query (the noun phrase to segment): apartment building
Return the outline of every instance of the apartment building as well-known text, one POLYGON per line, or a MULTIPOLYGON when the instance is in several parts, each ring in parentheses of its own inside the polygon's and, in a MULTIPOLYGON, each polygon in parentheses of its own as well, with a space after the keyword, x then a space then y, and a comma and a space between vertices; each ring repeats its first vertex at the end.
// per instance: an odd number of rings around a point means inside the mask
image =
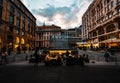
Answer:
POLYGON ((88 42, 88 44, 92 45, 94 47, 106 48, 111 47, 120 47, 120 0, 94 0, 90 5, 87 10, 84 14, 82 18, 83 27, 82 32, 82 38, 88 42))
POLYGON ((35 33, 36 32, 35 36, 36 38, 35 37, 36 41, 35 46, 41 48, 51 48, 51 42, 50 44, 51 38, 51 37, 55 37, 56 35, 56 37, 61 35, 61 27, 54 25, 45 25, 45 24, 42 26, 37 26, 35 33))
POLYGON ((5 47, 9 49, 9 48, 15 50, 19 47, 21 48, 19 49, 28 48, 34 48, 35 46, 35 31, 36 23, 36 19, 32 14, 25 6, 20 0, 0 0, 0 50, 3 47, 5 47))

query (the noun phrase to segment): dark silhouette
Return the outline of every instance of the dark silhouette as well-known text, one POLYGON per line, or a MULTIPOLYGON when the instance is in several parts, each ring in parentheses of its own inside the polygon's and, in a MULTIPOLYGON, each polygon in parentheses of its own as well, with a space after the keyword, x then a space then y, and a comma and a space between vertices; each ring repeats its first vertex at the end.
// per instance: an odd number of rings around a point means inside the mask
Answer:
POLYGON ((34 55, 35 59, 35 62, 34 66, 38 66, 39 58, 38 50, 36 48, 34 55))
POLYGON ((66 57, 69 57, 69 53, 70 54, 68 50, 66 52, 66 57))
POLYGON ((84 57, 85 62, 88 63, 89 63, 89 55, 87 53, 84 57))
POLYGON ((78 55, 78 64, 82 66, 84 65, 84 56, 80 55, 78 55))
POLYGON ((110 55, 108 51, 106 51, 104 55, 106 63, 107 62, 109 62, 109 59, 110 55))
POLYGON ((6 51, 2 51, 2 55, 1 53, 2 58, 1 63, 3 64, 7 64, 8 63, 7 60, 7 52, 6 51))
POLYGON ((8 50, 8 55, 10 56, 11 55, 11 51, 12 51, 10 47, 8 50))
POLYGON ((35 63, 35 59, 33 55, 30 55, 29 63, 35 63))

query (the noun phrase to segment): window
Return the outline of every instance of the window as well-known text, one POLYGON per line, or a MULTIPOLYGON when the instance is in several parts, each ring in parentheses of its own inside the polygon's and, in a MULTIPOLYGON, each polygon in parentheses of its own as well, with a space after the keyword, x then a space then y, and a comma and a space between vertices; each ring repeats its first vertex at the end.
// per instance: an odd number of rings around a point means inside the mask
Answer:
POLYGON ((25 29, 25 22, 23 22, 22 25, 22 29, 26 30, 25 29))
POLYGON ((111 18, 113 16, 110 14, 108 14, 108 18, 111 18))
POLYGON ((111 8, 114 7, 114 1, 112 1, 111 4, 111 8))
POLYGON ((2 18, 2 8, 0 6, 0 21, 2 18))
POLYGON ((117 0, 118 3, 120 3, 120 0, 117 0))
POLYGON ((108 8, 108 12, 111 8, 111 5, 109 3, 108 8))
POLYGON ((4 3, 3 2, 3 0, 0 0, 0 4, 4 3))
POLYGON ((0 44, 2 42, 2 38, 0 36, 0 44))
POLYGON ((16 30, 16 32, 19 36, 20 31, 18 30, 16 30))
POLYGON ((12 5, 10 8, 10 15, 9 20, 10 24, 14 24, 14 7, 12 5))
POLYGON ((19 9, 21 6, 19 3, 18 5, 19 9))
POLYGON ((104 34, 104 30, 101 26, 98 30, 98 35, 104 34))
POLYGON ((11 14, 14 14, 14 7, 11 6, 10 11, 11 14))
POLYGON ((108 4, 110 1, 110 0, 106 0, 108 4))
POLYGON ((24 35, 24 32, 22 30, 22 35, 24 35))
POLYGON ((115 31, 115 26, 112 24, 110 25, 106 28, 106 32, 108 33, 109 32, 115 31))
POLYGON ((115 12, 113 10, 112 15, 115 15, 115 12))
POLYGON ((119 27, 118 27, 120 30, 120 19, 118 22, 119 27))
POLYGON ((10 0, 13 1, 14 3, 14 0, 10 0))
POLYGON ((120 13, 120 7, 116 10, 118 10, 118 13, 120 13))
POLYGON ((20 27, 20 19, 17 19, 17 26, 20 27))
POLYGON ((97 36, 97 32, 95 32, 97 31, 93 32, 93 37, 96 36, 97 36))
POLYGON ((28 31, 30 31, 30 22, 28 22, 28 31))
POLYGON ((108 14, 106 17, 106 20, 108 20, 108 14))
POLYGON ((21 15, 20 11, 19 13, 18 11, 17 16, 20 17, 21 15))
POLYGON ((13 32, 13 27, 9 27, 9 31, 12 32, 13 32))
POLYGON ((10 21, 10 24, 14 24, 14 15, 10 15, 10 19, 9 17, 10 21))

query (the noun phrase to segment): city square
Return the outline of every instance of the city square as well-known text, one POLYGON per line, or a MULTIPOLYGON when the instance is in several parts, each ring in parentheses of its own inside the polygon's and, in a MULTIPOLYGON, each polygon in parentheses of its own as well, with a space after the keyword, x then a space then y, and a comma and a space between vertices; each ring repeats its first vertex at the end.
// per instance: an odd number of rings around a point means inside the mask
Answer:
POLYGON ((91 83, 95 82, 102 83, 119 83, 120 79, 120 20, 120 0, 35 0, 0 0, 0 83, 5 83, 12 82, 19 83, 23 82, 28 83, 70 83, 86 83, 90 82, 91 83))

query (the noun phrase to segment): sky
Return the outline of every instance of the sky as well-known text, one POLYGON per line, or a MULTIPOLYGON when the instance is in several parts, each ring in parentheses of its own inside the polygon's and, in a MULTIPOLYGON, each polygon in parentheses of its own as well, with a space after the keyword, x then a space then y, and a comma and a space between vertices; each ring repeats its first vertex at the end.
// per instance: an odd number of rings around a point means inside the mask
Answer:
POLYGON ((63 29, 74 28, 80 26, 82 23, 82 16, 85 12, 90 4, 93 0, 21 0, 25 6, 29 9, 32 14, 36 17, 37 21, 36 24, 37 22, 37 26, 42 26, 44 22, 47 25, 51 25, 53 24, 59 26, 63 29))

